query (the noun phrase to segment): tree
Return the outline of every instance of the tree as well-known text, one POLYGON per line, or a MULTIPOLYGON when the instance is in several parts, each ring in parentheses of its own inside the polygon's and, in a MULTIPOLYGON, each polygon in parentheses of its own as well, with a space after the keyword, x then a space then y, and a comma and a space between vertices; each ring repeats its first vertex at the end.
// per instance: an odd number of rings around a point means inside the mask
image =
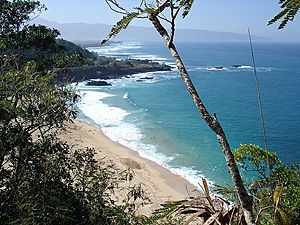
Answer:
POLYGON ((275 17, 268 22, 268 25, 270 25, 280 20, 281 20, 280 24, 278 28, 278 29, 282 29, 286 26, 289 21, 293 21, 296 15, 300 8, 300 1, 298 0, 279 0, 279 4, 281 5, 282 11, 278 13, 275 17))
POLYGON ((176 48, 174 43, 176 19, 180 13, 184 19, 190 11, 194 2, 193 0, 170 0, 158 1, 160 0, 152 1, 142 0, 138 7, 134 8, 132 12, 131 12, 124 7, 116 0, 106 0, 106 2, 113 11, 124 15, 122 19, 117 24, 113 26, 107 38, 101 43, 105 43, 107 40, 116 35, 123 29, 127 28, 131 21, 136 18, 147 18, 166 43, 168 49, 175 62, 181 76, 186 86, 186 87, 192 98, 198 111, 206 123, 216 135, 219 143, 224 154, 227 166, 236 189, 244 212, 245 219, 248 224, 254 224, 254 222, 252 197, 248 195, 246 188, 245 188, 229 144, 224 131, 215 114, 210 115, 193 84, 176 48), (162 22, 168 23, 170 32, 168 32, 162 22))
POLYGON ((255 197, 254 206, 256 213, 256 222, 259 224, 288 224, 286 225, 295 224, 299 224, 300 220, 300 175, 299 166, 296 164, 286 165, 279 160, 275 153, 270 152, 268 156, 269 158, 269 166, 266 162, 266 150, 260 148, 259 146, 248 144, 246 145, 242 145, 237 149, 234 150, 234 155, 236 160, 246 172, 256 173, 257 177, 250 182, 249 190, 255 197))
MULTIPOLYGON (((60 32, 41 26, 31 25, 30 27, 25 23, 30 19, 30 15, 37 11, 40 12, 46 7, 37 1, 12 0, 14 1, 1 0, 0 35, 0 68, 1 80, 0 89, 1 95, 0 102, 1 119, 0 117, 1 132, 0 169, 5 156, 21 142, 28 141, 34 132, 39 131, 41 136, 47 133, 49 130, 63 126, 63 121, 66 121, 71 116, 75 116, 74 111, 70 109, 66 102, 72 98, 72 93, 65 87, 57 87, 51 83, 56 75, 55 73, 46 71, 48 67, 54 61, 48 60, 50 55, 55 54, 55 39, 60 32)), ((23 147, 28 145, 23 142, 23 147)))
POLYGON ((57 138, 57 132, 66 129, 66 123, 72 121, 76 115, 74 108, 76 97, 71 89, 65 86, 55 83, 55 61, 51 60, 56 51, 56 38, 59 32, 43 26, 26 25, 30 14, 36 10, 39 11, 41 5, 38 1, 24 0, 0 0, 0 93, 0 224, 134 224, 141 224, 142 220, 134 215, 135 209, 134 199, 144 198, 144 192, 140 187, 130 186, 128 189, 129 193, 123 205, 117 205, 113 197, 114 192, 119 188, 119 183, 132 179, 132 174, 120 171, 112 165, 95 159, 95 150, 90 148, 82 149, 75 149, 57 138))
MULTIPOLYGON (((31 15, 39 14, 47 8, 38 1, 12 0, 14 1, 1 0, 0 11, 1 15, 0 20, 0 60, 5 58, 7 67, 11 62, 10 66, 20 68, 30 60, 34 60, 38 67, 49 70, 55 66, 61 66, 65 64, 64 54, 66 53, 66 49, 57 42, 57 37, 61 34, 58 30, 49 28, 45 26, 33 24, 29 25, 28 23, 31 19, 31 15), (8 57, 12 58, 9 62, 8 57)), ((75 54, 73 54, 73 58, 75 58, 75 54)), ((70 53, 66 55, 69 57, 70 53)))

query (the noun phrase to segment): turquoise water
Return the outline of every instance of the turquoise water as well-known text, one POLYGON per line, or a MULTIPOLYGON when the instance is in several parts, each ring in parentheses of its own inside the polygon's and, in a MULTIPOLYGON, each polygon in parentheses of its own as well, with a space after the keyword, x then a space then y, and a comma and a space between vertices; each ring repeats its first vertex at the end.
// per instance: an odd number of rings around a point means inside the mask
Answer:
MULTIPOLYGON (((224 158, 214 135, 200 117, 176 70, 169 72, 163 72, 139 74, 129 78, 110 80, 112 87, 86 87, 80 83, 80 89, 83 94, 83 100, 79 105, 80 110, 93 122, 100 125, 102 129, 110 138, 136 150, 143 156, 156 162, 191 181, 196 185, 203 175, 212 182, 223 185, 230 182, 224 158), (154 79, 141 82, 135 82, 138 78, 148 76, 154 79)), ((226 133, 232 149, 238 147, 240 143, 254 143, 263 147, 263 134, 260 120, 256 89, 248 43, 196 43, 190 44, 178 43, 177 47, 189 71, 191 77, 200 95, 210 112, 216 114, 226 133), (215 70, 215 66, 223 66, 223 70, 215 70), (243 66, 239 68, 232 68, 235 63, 243 66)), ((262 92, 262 99, 265 115, 268 139, 270 150, 276 152, 285 163, 300 162, 298 131, 300 127, 300 97, 299 93, 300 81, 300 45, 295 44, 261 43, 254 43, 254 47, 257 66, 258 76, 262 92)), ((112 46, 90 49, 101 55, 112 56, 122 59, 129 58, 149 59, 174 65, 164 45, 159 43, 119 43, 112 46)))

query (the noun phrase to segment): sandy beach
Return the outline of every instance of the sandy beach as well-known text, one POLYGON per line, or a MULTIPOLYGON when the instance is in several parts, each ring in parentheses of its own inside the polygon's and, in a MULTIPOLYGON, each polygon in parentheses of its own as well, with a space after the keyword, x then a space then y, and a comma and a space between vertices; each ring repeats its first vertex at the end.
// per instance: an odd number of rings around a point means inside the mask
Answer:
POLYGON ((121 170, 131 169, 134 173, 134 178, 132 182, 142 185, 151 201, 151 203, 140 208, 138 213, 148 215, 154 210, 160 207, 160 204, 166 201, 175 200, 181 200, 191 195, 195 195, 196 191, 196 187, 191 184, 186 180, 181 177, 170 172, 170 171, 155 163, 139 156, 137 152, 130 149, 109 139, 100 129, 82 121, 76 120, 75 123, 70 125, 68 131, 60 135, 61 139, 66 141, 75 148, 94 147, 97 153, 96 158, 101 159, 110 160, 121 170))

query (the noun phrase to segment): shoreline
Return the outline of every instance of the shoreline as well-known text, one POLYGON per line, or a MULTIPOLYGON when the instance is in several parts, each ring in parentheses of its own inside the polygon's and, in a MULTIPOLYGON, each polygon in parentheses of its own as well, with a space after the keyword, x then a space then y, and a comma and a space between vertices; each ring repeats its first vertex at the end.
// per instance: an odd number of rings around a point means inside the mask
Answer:
POLYGON ((105 160, 112 161, 118 169, 125 170, 131 169, 134 173, 134 183, 142 184, 148 196, 152 203, 141 207, 138 212, 139 214, 150 215, 154 210, 159 208, 161 203, 168 201, 182 200, 190 196, 194 196, 198 194, 197 188, 188 181, 180 176, 173 173, 169 170, 150 160, 142 157, 135 151, 129 148, 111 140, 110 138, 106 136, 100 128, 81 120, 75 120, 73 124, 70 125, 68 131, 60 134, 60 138, 76 148, 93 147, 96 151, 96 159, 103 159, 105 156, 105 160))

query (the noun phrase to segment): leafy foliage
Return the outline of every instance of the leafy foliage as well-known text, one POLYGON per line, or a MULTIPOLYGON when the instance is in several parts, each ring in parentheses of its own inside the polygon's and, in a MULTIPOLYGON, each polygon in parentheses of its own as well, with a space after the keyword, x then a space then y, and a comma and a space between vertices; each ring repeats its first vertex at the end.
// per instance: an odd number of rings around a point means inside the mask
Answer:
POLYGON ((101 44, 105 44, 108 40, 117 35, 122 29, 126 29, 130 23, 133 19, 138 17, 141 14, 137 12, 133 12, 126 14, 124 17, 113 26, 107 38, 102 41, 101 44))
POLYGON ((113 11, 120 13, 124 15, 122 19, 117 22, 112 28, 107 38, 102 41, 101 44, 104 44, 113 37, 115 37, 122 30, 127 28, 134 18, 146 18, 151 15, 155 15, 171 24, 172 29, 174 32, 174 23, 173 23, 180 11, 182 11, 181 15, 184 19, 188 15, 192 7, 194 0, 175 0, 155 1, 151 2, 143 1, 138 6, 133 8, 132 10, 128 10, 121 6, 118 1, 112 0, 106 0, 106 2, 113 11), (162 13, 166 9, 170 9, 171 13, 170 18, 168 18, 162 13))
POLYGON ((23 224, 126 224, 136 224, 139 219, 133 216, 133 212, 132 205, 122 206, 117 206, 112 198, 113 192, 123 178, 125 182, 125 176, 121 173, 112 165, 99 162, 94 159, 95 151, 92 149, 78 150, 72 151, 68 145, 58 140, 53 135, 47 135, 46 137, 37 141, 32 143, 27 149, 32 155, 26 161, 22 161, 15 158, 11 160, 11 165, 1 169, 0 174, 1 185, 0 198, 2 203, 0 206, 0 220, 1 224, 8 224, 12 223, 23 224))
POLYGON ((299 198, 300 194, 300 172, 297 164, 288 166, 282 163, 274 153, 269 152, 270 168, 270 174, 267 173, 268 168, 267 167, 265 150, 262 149, 257 146, 249 144, 251 145, 242 145, 234 151, 235 158, 242 168, 248 171, 257 171, 261 176, 252 182, 249 187, 249 190, 256 200, 255 203, 255 207, 257 215, 257 222, 260 224, 272 224, 276 223, 281 224, 300 224, 300 202, 299 198))
MULTIPOLYGON (((1 114, 0 123, 0 134, 1 138, 0 142, 1 150, 0 154, 2 162, 5 155, 10 154, 16 154, 25 158, 30 157, 23 154, 22 148, 30 145, 33 134, 37 132, 42 136, 55 128, 63 128, 63 122, 76 116, 72 103, 68 106, 67 101, 72 99, 72 92, 64 87, 58 87, 49 84, 55 74, 38 71, 35 63, 29 63, 21 70, 12 69, 7 72, 0 72, 0 110, 1 114)), ((25 154, 31 154, 29 151, 25 154)))
POLYGON ((75 149, 57 138, 57 133, 66 129, 66 123, 72 121, 76 116, 75 105, 77 95, 69 88, 55 84, 55 66, 60 65, 70 60, 69 56, 62 61, 54 60, 57 52, 56 38, 59 32, 43 26, 29 26, 25 24, 29 19, 29 14, 41 10, 41 5, 38 1, 15 0, 11 1, 1 0, 0 59, 0 218, 0 224, 141 224, 145 219, 134 216, 136 209, 135 200, 140 199, 145 200, 145 193, 140 186, 126 186, 127 182, 133 177, 126 172, 120 171, 111 164, 95 160, 95 150, 90 148, 82 149, 75 149), (128 194, 122 205, 115 201, 114 194, 119 188, 120 183, 124 183, 128 194))
POLYGON ((293 165, 285 166, 287 165, 282 165, 278 170, 274 171, 274 172, 271 177, 273 183, 279 185, 281 185, 282 191, 282 195, 280 200, 280 204, 283 209, 288 213, 288 215, 294 224, 300 224, 300 202, 299 198, 300 194, 300 175, 299 166, 295 164, 291 164, 293 165))
POLYGON ((3 32, 9 33, 12 31, 16 31, 20 29, 22 25, 30 19, 30 15, 36 11, 40 12, 45 9, 45 6, 38 1, 36 0, 29 1, 21 0, 14 0, 10 1, 6 0, 0 0, 0 13, 1 11, 0 18, 1 22, 0 24, 0 28, 1 32, 5 31, 3 32))
POLYGON ((57 41, 56 39, 60 34, 59 30, 49 28, 42 25, 29 25, 26 23, 30 20, 30 16, 35 14, 36 12, 40 12, 46 9, 44 5, 37 1, 14 0, 14 1, 1 0, 2 8, 0 20, 0 61, 6 59, 7 67, 10 61, 11 63, 10 67, 18 68, 25 65, 28 61, 33 60, 41 70, 47 70, 51 69, 55 66, 60 67, 64 67, 75 58, 79 63, 79 59, 77 52, 72 52, 73 56, 61 45, 61 41, 57 41), (14 60, 7 60, 8 57, 14 60), (65 58, 65 53, 69 57, 65 58), (13 63, 17 61, 19 64, 13 63))
POLYGON ((72 92, 67 88, 54 85, 51 81, 54 74, 39 71, 34 63, 30 62, 21 70, 12 69, 7 72, 2 72, 0 86, 0 133, 1 137, 0 142, 0 224, 7 224, 92 224, 138 224, 139 218, 134 216, 135 206, 133 199, 144 198, 143 189, 131 186, 126 204, 118 206, 112 197, 120 182, 126 182, 129 176, 125 172, 119 171, 112 165, 94 160, 95 151, 91 149, 81 150, 74 150, 64 142, 59 141, 56 137, 56 132, 64 128, 65 122, 76 116, 73 106, 72 92))
POLYGON ((279 3, 281 5, 282 11, 278 13, 275 17, 268 22, 268 25, 270 25, 278 21, 280 21, 280 25, 279 25, 278 29, 282 29, 286 26, 289 21, 293 21, 296 15, 300 8, 300 1, 298 0, 280 0, 279 3))
MULTIPOLYGON (((247 145, 240 145, 240 147, 233 152, 236 160, 240 165, 242 168, 248 171, 255 171, 257 172, 265 178, 267 178, 267 174, 268 170, 267 161, 266 150, 261 149, 260 147, 256 145, 249 144, 247 145)), ((271 170, 275 169, 280 163, 280 161, 276 155, 276 154, 271 152, 267 154, 269 155, 268 156, 271 170)))
POLYGON ((194 0, 183 0, 181 1, 180 2, 180 6, 184 6, 184 11, 183 9, 182 17, 185 18, 189 13, 194 2, 194 0))

